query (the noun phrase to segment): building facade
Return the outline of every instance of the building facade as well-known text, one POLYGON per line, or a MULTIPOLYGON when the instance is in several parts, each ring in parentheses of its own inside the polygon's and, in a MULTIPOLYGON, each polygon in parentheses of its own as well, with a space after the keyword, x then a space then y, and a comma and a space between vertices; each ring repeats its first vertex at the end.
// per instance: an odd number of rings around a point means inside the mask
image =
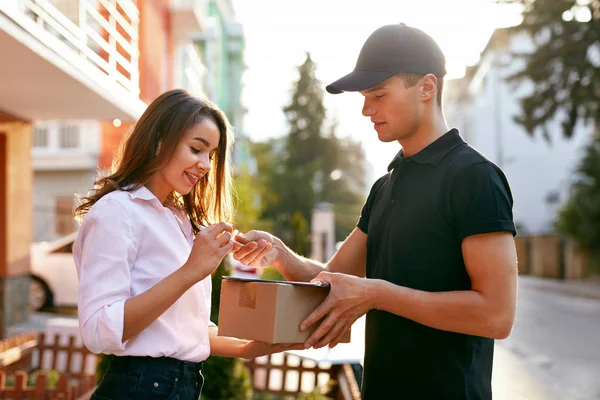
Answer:
MULTIPOLYGON (((34 120, 87 120, 102 121, 111 120, 131 121, 137 119, 146 107, 139 97, 138 38, 139 11, 132 0, 113 0, 108 8, 94 2, 83 0, 74 1, 78 12, 65 14, 63 1, 38 0, 34 3, 15 0, 5 0, 0 3, 0 48, 4 54, 10 55, 10 62, 0 62, 0 172, 0 335, 4 336, 7 327, 28 319, 28 300, 30 268, 30 246, 33 240, 34 168, 33 156, 34 120)), ((66 132, 52 138, 48 134, 46 141, 71 150, 80 136, 66 132)), ((84 155, 79 161, 85 165, 84 155)))
POLYGON ((552 231, 557 212, 568 197, 568 192, 575 168, 584 148, 591 136, 592 126, 577 126, 574 136, 570 139, 563 138, 561 125, 556 119, 548 127, 549 141, 545 140, 540 129, 531 136, 513 118, 521 113, 520 99, 533 91, 533 83, 526 81, 512 83, 504 79, 523 68, 523 61, 511 55, 516 53, 533 51, 533 41, 525 34, 509 34, 507 29, 498 29, 492 35, 477 64, 468 68, 463 78, 446 82, 444 99, 446 118, 450 126, 459 128, 461 134, 470 144, 503 169, 512 188, 514 200, 514 218, 521 233, 546 233, 552 231))

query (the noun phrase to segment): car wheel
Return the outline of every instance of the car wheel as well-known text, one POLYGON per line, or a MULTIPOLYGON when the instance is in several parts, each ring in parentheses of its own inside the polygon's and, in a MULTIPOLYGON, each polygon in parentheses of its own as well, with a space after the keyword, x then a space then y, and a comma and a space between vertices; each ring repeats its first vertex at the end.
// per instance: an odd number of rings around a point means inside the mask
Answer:
POLYGON ((38 311, 44 308, 52 305, 52 293, 45 281, 36 276, 32 276, 30 282, 29 305, 31 311, 38 311))

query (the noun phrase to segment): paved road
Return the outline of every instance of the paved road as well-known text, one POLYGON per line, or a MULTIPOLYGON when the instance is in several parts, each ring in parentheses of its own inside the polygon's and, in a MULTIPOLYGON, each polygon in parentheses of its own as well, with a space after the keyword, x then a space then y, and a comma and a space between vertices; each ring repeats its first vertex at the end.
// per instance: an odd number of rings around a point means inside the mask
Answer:
POLYGON ((578 292, 576 285, 569 286, 535 278, 522 277, 520 281, 517 315, 513 332, 506 340, 499 341, 497 347, 501 348, 498 368, 501 368, 501 359, 505 358, 519 365, 537 385, 547 391, 546 397, 533 397, 529 400, 552 398, 560 400, 600 400, 600 285, 595 293, 587 287, 578 292))

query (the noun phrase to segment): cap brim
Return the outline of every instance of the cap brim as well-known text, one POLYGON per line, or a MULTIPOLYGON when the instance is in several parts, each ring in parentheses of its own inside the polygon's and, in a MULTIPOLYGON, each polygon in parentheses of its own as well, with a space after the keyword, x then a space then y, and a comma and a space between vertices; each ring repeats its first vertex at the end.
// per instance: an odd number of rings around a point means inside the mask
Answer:
POLYGON ((354 71, 326 86, 327 93, 338 94, 344 92, 352 92, 366 90, 388 79, 396 74, 395 72, 369 71, 354 71))

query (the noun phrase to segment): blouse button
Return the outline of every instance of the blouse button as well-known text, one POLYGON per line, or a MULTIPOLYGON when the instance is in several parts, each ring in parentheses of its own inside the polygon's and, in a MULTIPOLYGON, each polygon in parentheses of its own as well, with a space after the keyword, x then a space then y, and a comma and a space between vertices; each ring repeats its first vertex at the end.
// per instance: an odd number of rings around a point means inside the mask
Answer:
POLYGON ((155 388, 159 386, 158 382, 154 382, 154 386, 155 388))

